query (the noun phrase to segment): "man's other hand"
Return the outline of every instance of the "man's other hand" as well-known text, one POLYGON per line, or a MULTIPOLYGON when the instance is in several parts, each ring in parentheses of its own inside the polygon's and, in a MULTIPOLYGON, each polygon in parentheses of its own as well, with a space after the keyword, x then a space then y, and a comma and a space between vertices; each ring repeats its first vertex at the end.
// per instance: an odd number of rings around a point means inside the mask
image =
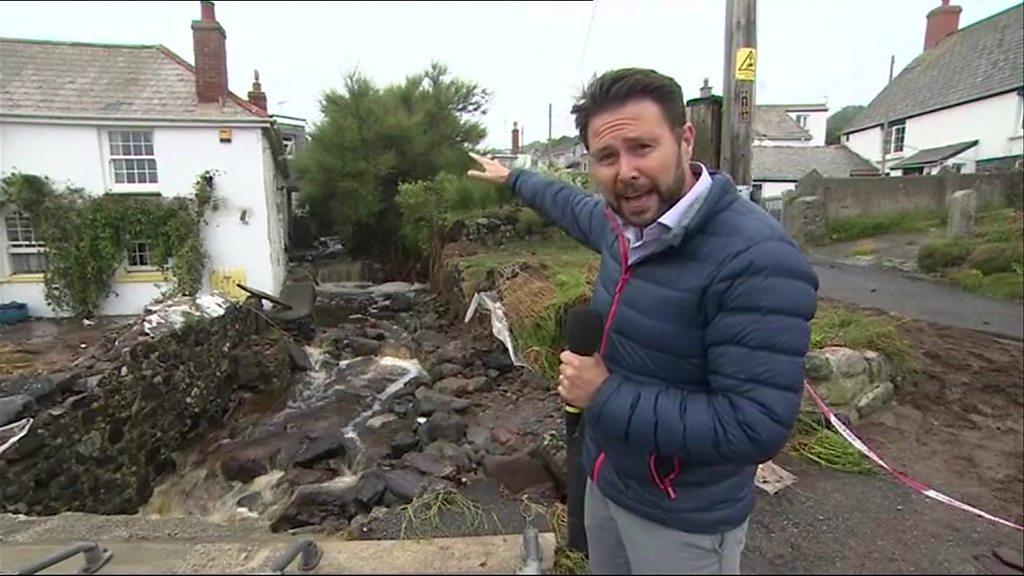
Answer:
POLYGON ((501 185, 505 184, 510 171, 498 162, 469 151, 469 155, 483 168, 483 171, 471 170, 467 172, 468 176, 501 185))
POLYGON ((589 406, 597 392, 608 377, 609 373, 600 355, 586 356, 577 355, 569 351, 563 351, 560 356, 561 364, 558 391, 563 400, 570 405, 580 409, 585 409, 589 406))

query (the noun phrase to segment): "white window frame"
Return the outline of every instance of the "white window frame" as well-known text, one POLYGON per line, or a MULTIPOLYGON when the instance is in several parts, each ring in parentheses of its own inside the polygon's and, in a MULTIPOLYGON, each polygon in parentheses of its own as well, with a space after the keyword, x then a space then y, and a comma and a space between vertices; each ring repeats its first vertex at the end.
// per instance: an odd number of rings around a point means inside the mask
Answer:
POLYGON ((156 131, 150 128, 126 127, 118 127, 105 130, 103 134, 103 154, 108 185, 108 190, 112 192, 129 193, 148 193, 159 192, 159 165, 156 155, 156 131), (118 183, 116 179, 115 160, 151 160, 156 170, 156 176, 157 182, 131 183, 126 182, 118 183), (112 148, 112 136, 116 133, 149 133, 149 145, 151 154, 146 154, 143 148, 143 154, 114 154, 112 148))
MULTIPOLYGON (((3 214, 2 220, 3 238, 3 244, 6 248, 4 256, 9 276, 30 276, 43 274, 46 270, 29 272, 14 272, 13 260, 12 256, 27 254, 46 254, 45 243, 41 242, 36 239, 35 227, 28 216, 19 211, 12 211, 3 214), (32 236, 32 241, 21 240, 15 241, 9 238, 9 221, 11 219, 28 220, 32 236)), ((19 229, 24 229, 19 222, 19 229)))
POLYGON ((145 240, 132 240, 129 244, 127 253, 125 257, 125 269, 128 273, 139 272, 148 272, 159 271, 160 267, 152 264, 154 253, 151 241, 145 240), (143 265, 132 265, 131 260, 136 248, 138 244, 146 244, 147 249, 145 253, 148 257, 150 263, 143 265))
POLYGON ((282 143, 284 150, 284 154, 283 154, 286 159, 293 159, 295 154, 295 137, 291 135, 283 135, 282 138, 282 143))
POLYGON ((905 122, 891 124, 888 128, 888 132, 885 136, 886 140, 886 155, 902 154, 906 147, 906 126, 905 122), (898 150, 895 149, 897 131, 900 131, 900 146, 898 150))
POLYGON ((809 119, 809 114, 802 113, 794 114, 794 121, 802 128, 806 129, 809 119))

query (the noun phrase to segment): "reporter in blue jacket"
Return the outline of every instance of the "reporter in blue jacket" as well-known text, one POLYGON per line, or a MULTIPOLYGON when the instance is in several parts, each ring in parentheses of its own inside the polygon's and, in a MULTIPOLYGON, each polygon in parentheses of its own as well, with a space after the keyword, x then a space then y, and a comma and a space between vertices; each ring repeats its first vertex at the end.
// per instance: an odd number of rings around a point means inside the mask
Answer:
POLYGON ((772 458, 784 445, 799 412, 810 321, 815 312, 817 279, 804 254, 771 216, 741 196, 729 176, 691 161, 695 129, 687 122, 682 90, 673 79, 646 68, 609 71, 590 83, 573 108, 577 128, 588 153, 599 196, 527 170, 508 170, 493 160, 473 155, 482 167, 469 175, 510 186, 518 198, 549 217, 570 235, 603 256, 590 305, 606 318, 601 351, 590 358, 563 351, 558 390, 565 402, 585 410, 586 428, 583 463, 589 477, 584 514, 592 573, 739 573, 747 526, 755 501, 754 478, 757 465, 772 458))

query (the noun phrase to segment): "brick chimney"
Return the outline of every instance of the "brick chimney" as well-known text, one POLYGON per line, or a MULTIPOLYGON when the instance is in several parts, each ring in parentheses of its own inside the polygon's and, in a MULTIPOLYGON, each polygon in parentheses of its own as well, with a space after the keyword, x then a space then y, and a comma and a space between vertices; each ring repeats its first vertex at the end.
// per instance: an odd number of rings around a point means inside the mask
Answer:
POLYGON ((265 112, 267 112, 267 95, 262 90, 258 70, 254 70, 254 79, 251 90, 248 94, 248 101, 265 112))
POLYGON ((513 124, 512 135, 512 144, 511 153, 514 155, 518 155, 520 151, 520 131, 518 127, 518 122, 514 120, 513 124))
POLYGON ((226 56, 226 32, 216 20, 213 1, 201 1, 201 19, 192 21, 196 83, 196 92, 199 103, 220 103, 225 99, 228 91, 226 56))
POLYGON ((927 19, 926 32, 924 44, 924 50, 926 51, 939 44, 942 40, 958 31, 960 15, 963 9, 960 6, 950 5, 950 0, 941 0, 942 5, 931 10, 927 15, 927 19))

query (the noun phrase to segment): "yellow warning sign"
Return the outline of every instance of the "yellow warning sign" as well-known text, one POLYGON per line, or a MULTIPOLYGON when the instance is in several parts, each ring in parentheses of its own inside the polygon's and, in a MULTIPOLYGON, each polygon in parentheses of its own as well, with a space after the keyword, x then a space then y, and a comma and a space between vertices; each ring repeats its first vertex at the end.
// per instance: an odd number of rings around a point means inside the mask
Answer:
POLYGON ((215 270, 210 274, 211 285, 214 290, 222 293, 237 301, 242 301, 249 295, 237 287, 237 283, 245 284, 246 280, 246 273, 244 268, 237 268, 233 269, 225 269, 215 270))
POLYGON ((756 74, 756 49, 747 47, 737 49, 736 58, 736 67, 735 80, 751 81, 755 80, 756 74))

